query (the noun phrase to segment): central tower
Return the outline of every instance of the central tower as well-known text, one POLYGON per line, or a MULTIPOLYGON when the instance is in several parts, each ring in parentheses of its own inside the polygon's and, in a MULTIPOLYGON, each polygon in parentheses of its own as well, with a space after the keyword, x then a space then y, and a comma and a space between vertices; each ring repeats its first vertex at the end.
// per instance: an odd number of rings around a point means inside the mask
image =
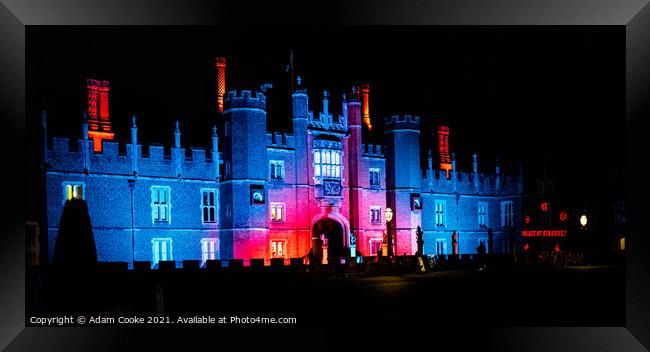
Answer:
POLYGON ((419 197, 418 191, 421 185, 421 181, 419 129, 420 121, 419 116, 402 115, 404 116, 394 116, 385 119, 386 163, 387 206, 392 208, 394 212, 392 225, 395 244, 394 249, 396 255, 401 255, 405 253, 409 255, 414 254, 417 249, 414 230, 421 225, 421 215, 419 207, 413 207, 413 200, 419 197))
POLYGON ((220 187, 225 206, 221 207, 222 211, 220 231, 220 246, 222 259, 237 258, 245 259, 269 257, 268 229, 267 174, 266 125, 266 99, 263 93, 244 90, 239 93, 231 90, 225 98, 224 105, 225 170, 224 179, 220 187))

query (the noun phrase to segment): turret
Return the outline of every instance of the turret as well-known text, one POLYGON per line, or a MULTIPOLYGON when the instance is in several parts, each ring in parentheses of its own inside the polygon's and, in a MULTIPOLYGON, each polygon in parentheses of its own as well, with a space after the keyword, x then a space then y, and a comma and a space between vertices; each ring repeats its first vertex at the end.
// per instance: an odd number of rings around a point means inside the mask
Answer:
POLYGON ((355 88, 353 87, 350 99, 344 96, 343 118, 347 120, 346 125, 349 132, 349 137, 347 141, 348 166, 348 176, 350 211, 350 225, 355 236, 359 236, 364 227, 363 221, 365 210, 363 194, 360 190, 363 187, 367 187, 368 178, 361 175, 368 175, 362 169, 364 165, 362 161, 363 146, 362 141, 362 130, 360 112, 360 102, 355 88))
POLYGON ((174 137, 175 144, 175 148, 180 148, 181 133, 180 131, 179 124, 180 124, 178 120, 176 120, 175 125, 174 137))
POLYGON ((323 107, 323 113, 324 119, 328 119, 329 113, 328 107, 329 103, 329 98, 328 100, 329 94, 330 93, 326 90, 324 90, 323 95, 323 101, 322 99, 323 107))
POLYGON ((457 174, 456 165, 455 153, 453 151, 451 154, 451 175, 453 187, 453 192, 456 193, 457 189, 457 184, 458 178, 457 174))
POLYGON ((500 177, 500 164, 498 156, 496 159, 495 173, 496 177, 495 186, 497 192, 499 192, 501 186, 500 177))
POLYGON ((136 116, 134 115, 132 116, 131 135, 131 156, 132 174, 137 176, 138 170, 138 157, 139 159, 138 153, 137 136, 138 130, 136 122, 136 116))
POLYGON ((182 175, 182 164, 185 158, 185 150, 181 146, 181 141, 180 122, 177 120, 175 123, 174 138, 174 142, 173 155, 174 153, 173 161, 175 168, 175 172, 179 179, 182 175))
POLYGON ((412 200, 411 198, 413 193, 419 192, 421 185, 420 152, 420 120, 419 116, 403 115, 385 118, 385 132, 386 147, 385 151, 386 161, 387 206, 393 209, 393 218, 391 228, 394 228, 395 242, 395 253, 402 254, 414 254, 418 248, 412 244, 415 242, 415 234, 411 229, 421 224, 421 216, 411 209, 412 200))
POLYGON ((84 111, 82 119, 82 144, 83 162, 84 172, 88 172, 90 169, 90 142, 88 138, 89 137, 88 124, 88 120, 87 115, 84 111))
POLYGON ((348 126, 350 127, 357 126, 361 126, 361 105, 356 87, 352 87, 352 93, 347 100, 347 110, 346 108, 348 119, 348 126))
POLYGON ((219 154, 218 149, 218 141, 217 126, 213 124, 212 131, 212 153, 213 169, 213 173, 216 180, 218 180, 220 176, 219 169, 220 163, 221 163, 219 154))
POLYGON ((472 175, 474 190, 477 194, 479 191, 479 185, 478 164, 478 156, 475 152, 473 155, 473 171, 472 175))
POLYGON ((244 90, 240 92, 234 91, 228 92, 224 100, 224 121, 230 124, 229 134, 225 137, 224 153, 227 172, 220 184, 220 192, 223 196, 225 208, 230 209, 228 216, 222 216, 220 223, 220 243, 222 258, 269 258, 268 243, 268 227, 267 180, 268 166, 266 138, 266 98, 263 93, 244 90), (240 246, 246 242, 249 246, 240 246))
POLYGON ((308 156, 309 150, 308 151, 307 127, 309 111, 308 104, 308 92, 306 88, 301 87, 301 79, 299 75, 297 78, 297 86, 292 94, 293 108, 293 129, 295 141, 296 179, 297 184, 304 185, 308 184, 309 178, 309 170, 310 168, 308 156))

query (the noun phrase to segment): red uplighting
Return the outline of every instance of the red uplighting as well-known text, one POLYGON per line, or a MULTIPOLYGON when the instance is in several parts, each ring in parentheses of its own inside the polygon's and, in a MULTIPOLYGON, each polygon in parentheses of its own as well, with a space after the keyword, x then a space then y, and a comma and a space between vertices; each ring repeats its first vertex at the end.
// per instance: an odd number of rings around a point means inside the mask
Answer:
POLYGON ((567 212, 561 212, 559 216, 560 221, 564 221, 563 222, 567 220, 568 218, 568 216, 567 212))

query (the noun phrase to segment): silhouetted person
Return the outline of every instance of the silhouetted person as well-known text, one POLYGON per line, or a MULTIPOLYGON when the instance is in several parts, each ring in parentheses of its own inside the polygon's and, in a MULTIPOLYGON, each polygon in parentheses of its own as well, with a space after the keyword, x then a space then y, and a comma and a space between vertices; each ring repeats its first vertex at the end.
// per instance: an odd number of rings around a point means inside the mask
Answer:
POLYGON ((488 253, 489 255, 493 255, 494 253, 494 238, 492 228, 488 228, 488 253))
POLYGON ((476 249, 477 249, 478 257, 479 270, 483 270, 485 265, 484 263, 485 257, 486 249, 485 245, 483 241, 480 241, 480 243, 476 249))
POLYGON ((59 226, 53 259, 53 264, 57 267, 71 269, 88 269, 94 267, 97 262, 97 255, 94 237, 87 205, 84 200, 74 199, 66 201, 63 211, 59 226))

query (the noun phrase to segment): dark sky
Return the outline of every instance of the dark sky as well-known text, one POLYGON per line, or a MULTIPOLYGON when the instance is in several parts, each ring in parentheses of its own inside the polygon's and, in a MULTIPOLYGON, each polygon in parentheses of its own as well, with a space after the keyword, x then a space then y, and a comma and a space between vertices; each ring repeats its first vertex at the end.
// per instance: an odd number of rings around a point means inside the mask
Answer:
POLYGON ((289 79, 284 70, 293 47, 296 67, 310 93, 310 109, 320 110, 323 88, 331 92, 330 109, 340 113, 340 96, 354 84, 366 82, 371 85, 371 113, 375 123, 392 114, 417 114, 423 118, 424 146, 436 123, 450 124, 452 149, 456 150, 459 168, 470 170, 472 152, 479 151, 483 168, 493 170, 495 155, 501 155, 506 171, 511 160, 522 159, 529 171, 538 173, 545 158, 555 177, 570 185, 579 185, 587 192, 595 191, 611 178, 611 167, 618 168, 624 162, 625 46, 623 27, 307 27, 210 28, 94 27, 29 27, 28 32, 28 112, 35 120, 43 103, 48 108, 50 135, 78 137, 85 100, 83 81, 88 75, 111 81, 111 114, 118 140, 129 139, 128 116, 138 114, 141 142, 171 144, 174 119, 181 119, 184 144, 209 146, 213 76, 210 67, 213 56, 225 56, 228 60, 227 89, 257 88, 264 82, 274 83, 268 101, 268 130, 289 130, 291 125, 289 79))

